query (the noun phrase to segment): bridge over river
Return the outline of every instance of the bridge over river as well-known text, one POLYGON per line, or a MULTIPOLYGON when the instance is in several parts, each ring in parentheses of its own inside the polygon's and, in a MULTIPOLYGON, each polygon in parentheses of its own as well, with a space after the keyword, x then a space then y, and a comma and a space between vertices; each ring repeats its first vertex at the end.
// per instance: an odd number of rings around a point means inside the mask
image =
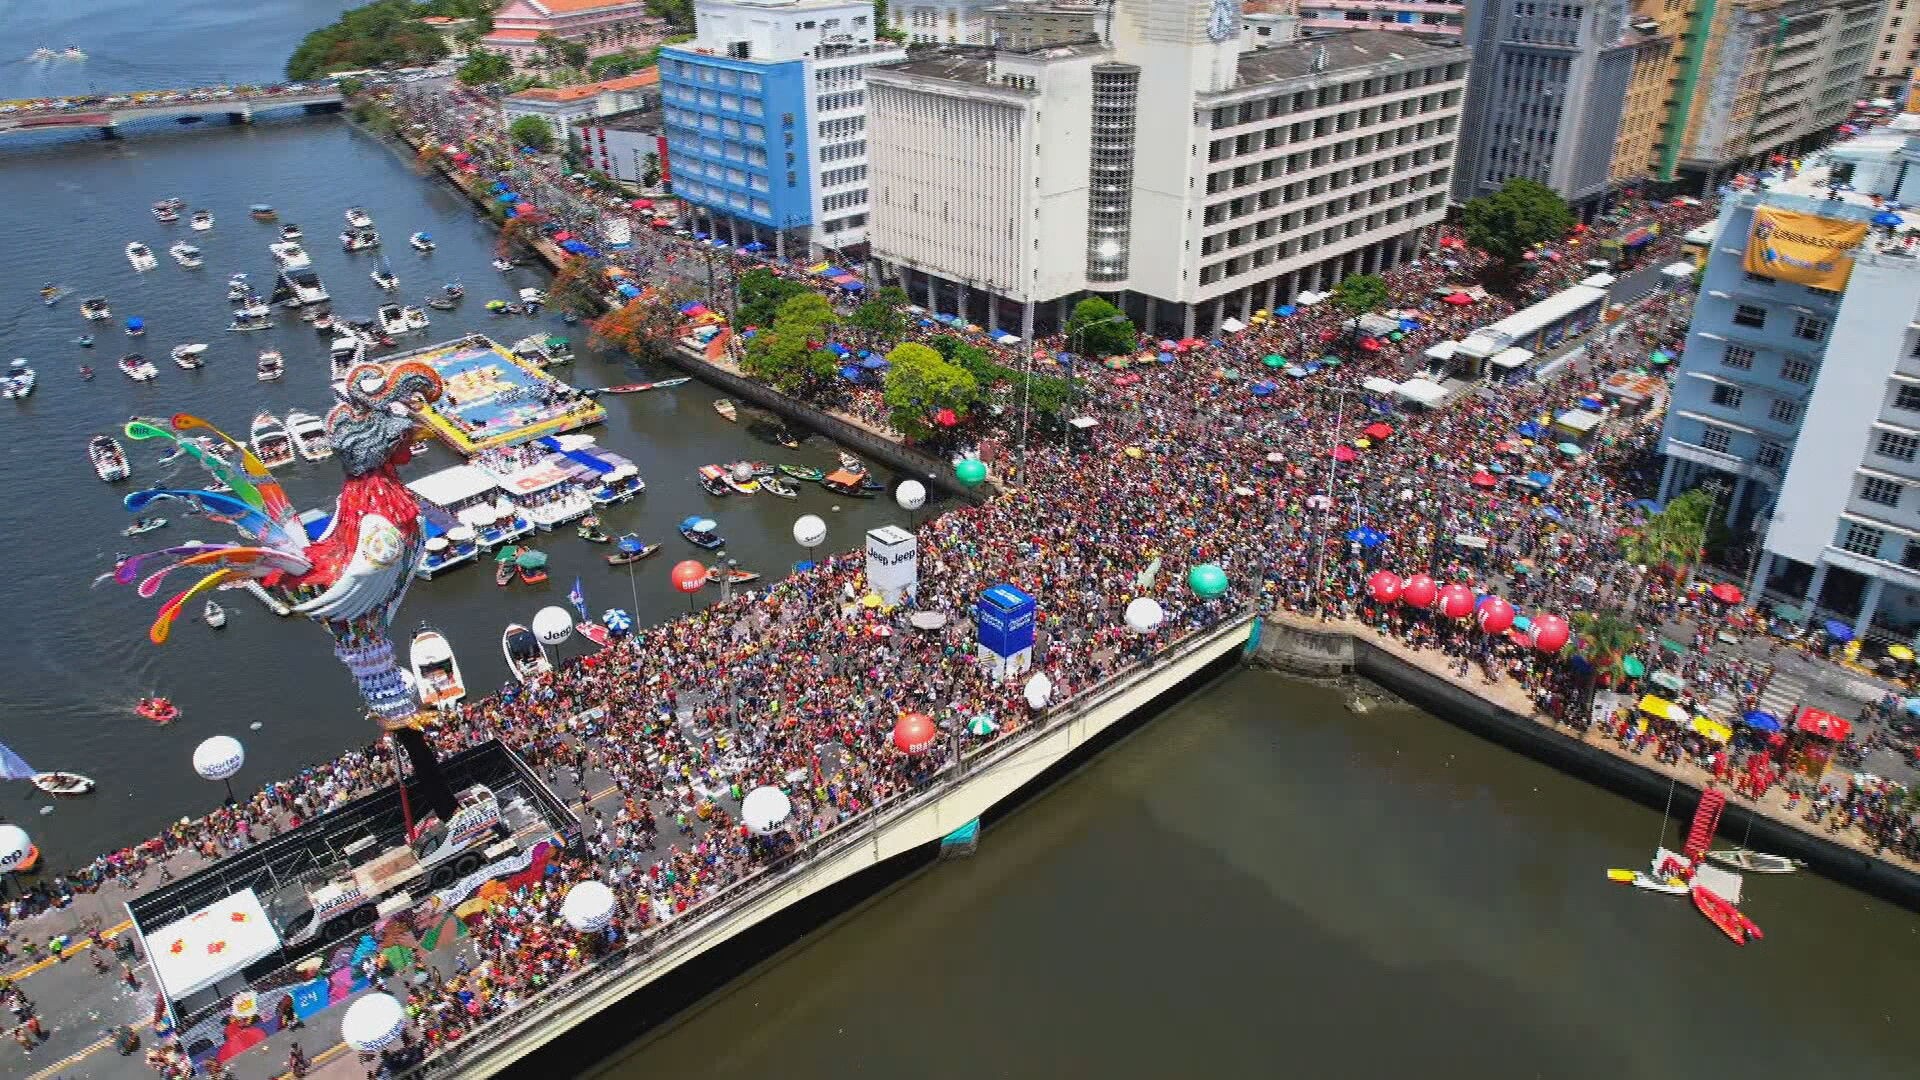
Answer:
POLYGON ((107 138, 121 138, 123 126, 149 121, 190 122, 223 116, 230 123, 247 123, 262 113, 298 109, 308 113, 336 111, 344 105, 344 96, 339 87, 328 82, 281 88, 202 88, 66 98, 0 106, 0 136, 77 129, 95 129, 107 138))

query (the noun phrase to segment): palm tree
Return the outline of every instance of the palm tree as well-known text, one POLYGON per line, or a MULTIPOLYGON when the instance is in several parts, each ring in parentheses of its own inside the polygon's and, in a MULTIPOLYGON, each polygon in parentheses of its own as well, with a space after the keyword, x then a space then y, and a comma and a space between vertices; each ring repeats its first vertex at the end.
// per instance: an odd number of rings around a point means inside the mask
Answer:
POLYGON ((649 189, 657 187, 661 181, 660 159, 657 152, 648 152, 643 159, 643 173, 641 179, 642 187, 649 189))
POLYGON ((1589 666, 1585 674, 1583 706, 1576 715, 1582 718, 1582 725, 1592 714, 1593 701, 1601 673, 1614 671, 1640 638, 1640 628, 1627 613, 1610 609, 1576 613, 1571 620, 1580 633, 1579 644, 1589 666))

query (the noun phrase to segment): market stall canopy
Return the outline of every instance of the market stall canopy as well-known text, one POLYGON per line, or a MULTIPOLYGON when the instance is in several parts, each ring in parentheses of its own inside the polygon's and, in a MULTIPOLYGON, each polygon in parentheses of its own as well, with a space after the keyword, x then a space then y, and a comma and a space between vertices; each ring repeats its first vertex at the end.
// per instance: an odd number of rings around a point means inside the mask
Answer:
POLYGON ((1655 695, 1645 695, 1638 703, 1638 710, 1652 716, 1673 721, 1677 723, 1684 723, 1691 719, 1691 714, 1685 709, 1673 702, 1655 695))
POLYGON ((1778 732, 1783 726, 1780 720, 1773 714, 1764 710, 1750 710, 1743 714, 1739 721, 1744 725, 1764 733, 1778 732))
POLYGON ((144 936, 152 968, 169 1000, 177 1001, 208 987, 279 950, 281 943, 254 890, 249 888, 222 899, 144 936))
POLYGON ((1397 386, 1398 395, 1408 401, 1428 408, 1437 407, 1445 400, 1447 393, 1443 387, 1426 379, 1413 378, 1397 386))
POLYGON ((1227 333, 1237 333, 1246 329, 1246 324, 1236 318, 1229 317, 1220 324, 1220 331, 1227 333))
POLYGON ((1368 392, 1385 395, 1392 395, 1398 393, 1401 384, 1376 376, 1365 378, 1361 387, 1368 392))
POLYGON ((1521 368, 1533 361, 1535 354, 1527 349, 1516 347, 1509 347, 1495 354, 1489 359, 1489 363, 1496 368, 1509 371, 1521 368))
POLYGON ((1846 740, 1851 731, 1851 722, 1819 709, 1804 706, 1795 724, 1799 731, 1836 742, 1842 742, 1846 740))

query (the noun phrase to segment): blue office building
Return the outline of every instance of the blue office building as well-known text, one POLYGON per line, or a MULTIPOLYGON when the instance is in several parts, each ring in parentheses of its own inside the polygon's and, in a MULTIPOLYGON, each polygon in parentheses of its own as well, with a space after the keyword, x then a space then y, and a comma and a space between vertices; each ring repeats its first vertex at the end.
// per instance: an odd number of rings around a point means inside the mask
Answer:
POLYGON ((662 103, 674 193, 699 211, 693 218, 738 247, 758 240, 771 246, 776 232, 805 227, 811 223, 812 193, 808 135, 805 119, 806 72, 803 60, 761 61, 706 54, 684 47, 663 49, 660 63, 662 103))

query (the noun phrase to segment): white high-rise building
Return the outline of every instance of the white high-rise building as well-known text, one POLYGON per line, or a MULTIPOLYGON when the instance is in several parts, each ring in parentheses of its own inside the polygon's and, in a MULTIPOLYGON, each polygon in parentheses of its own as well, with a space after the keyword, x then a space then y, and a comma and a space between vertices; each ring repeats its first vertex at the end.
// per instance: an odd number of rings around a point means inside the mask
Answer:
POLYGON ((1409 261, 1444 213, 1466 77, 1466 53, 1457 43, 1373 30, 1258 48, 1233 0, 1116 0, 1110 42, 1097 39, 1025 49, 952 49, 869 72, 873 207, 869 241, 880 278, 899 281, 918 302, 982 325, 1027 336, 1059 327, 1073 302, 1092 293, 1110 298, 1140 324, 1172 337, 1192 336, 1332 286, 1345 274, 1376 271, 1409 261))

